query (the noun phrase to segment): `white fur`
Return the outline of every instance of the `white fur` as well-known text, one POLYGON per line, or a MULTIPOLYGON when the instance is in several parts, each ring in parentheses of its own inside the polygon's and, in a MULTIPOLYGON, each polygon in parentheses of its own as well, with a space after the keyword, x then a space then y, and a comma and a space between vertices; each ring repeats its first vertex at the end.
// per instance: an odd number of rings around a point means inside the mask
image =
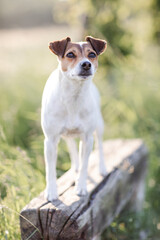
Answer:
MULTIPOLYGON (((93 147, 93 132, 96 131, 97 139, 97 145, 99 149, 100 164, 99 165, 100 174, 105 175, 106 171, 103 156, 102 143, 103 125, 103 121, 100 110, 100 102, 98 90, 92 82, 93 76, 96 70, 92 64, 91 70, 92 75, 85 78, 78 76, 80 69, 80 62, 72 69, 68 69, 67 73, 61 70, 61 62, 59 62, 59 66, 51 75, 48 80, 44 89, 42 101, 42 127, 45 137, 44 146, 46 169, 46 196, 49 201, 51 201, 58 198, 56 183, 56 169, 57 149, 57 145, 61 136, 65 138, 70 152, 71 162, 72 168, 78 171, 78 177, 76 183, 76 191, 78 195, 85 195, 87 192, 86 182, 87 178, 87 171, 88 159, 93 147), (77 152, 76 145, 74 141, 75 136, 76 137, 80 138, 79 157, 77 152)), ((86 61, 86 59, 82 59, 81 62, 86 61)))

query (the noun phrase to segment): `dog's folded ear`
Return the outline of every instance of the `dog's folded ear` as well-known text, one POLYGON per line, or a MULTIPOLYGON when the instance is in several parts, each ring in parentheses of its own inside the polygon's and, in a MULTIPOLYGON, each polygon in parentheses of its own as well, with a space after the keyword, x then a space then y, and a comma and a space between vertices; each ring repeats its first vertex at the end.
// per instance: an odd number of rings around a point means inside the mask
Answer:
POLYGON ((107 46, 107 42, 104 40, 99 39, 91 37, 92 36, 87 36, 85 39, 88 43, 89 41, 92 47, 95 51, 97 54, 98 55, 102 54, 105 50, 107 46))
POLYGON ((69 37, 66 38, 59 41, 50 42, 49 45, 49 49, 55 54, 60 57, 64 57, 64 55, 68 42, 72 41, 71 40, 69 37))

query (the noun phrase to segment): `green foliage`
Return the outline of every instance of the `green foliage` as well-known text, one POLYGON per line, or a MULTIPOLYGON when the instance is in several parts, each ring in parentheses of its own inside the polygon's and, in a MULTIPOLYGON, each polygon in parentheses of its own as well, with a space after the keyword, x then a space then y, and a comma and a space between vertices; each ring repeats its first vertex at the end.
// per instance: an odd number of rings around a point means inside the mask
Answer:
POLYGON ((159 27, 160 23, 160 0, 153 0, 152 5, 152 13, 154 22, 153 26, 154 30, 154 37, 157 43, 160 43, 160 31, 159 27))
POLYGON ((105 64, 117 66, 118 62, 124 60, 125 57, 135 54, 139 54, 147 42, 152 30, 152 16, 150 11, 152 0, 146 1, 145 0, 139 1, 119 0, 110 0, 106 1, 102 0, 91 0, 91 8, 93 8, 92 12, 88 11, 88 23, 86 26, 86 32, 92 35, 106 39, 108 44, 108 50, 109 52, 108 57, 103 57, 103 63, 105 64))
MULTIPOLYGON (((120 61, 125 60, 125 57, 135 54, 139 57, 139 56, 144 50, 150 39, 156 31, 153 26, 153 18, 151 9, 155 8, 157 12, 158 11, 156 7, 159 4, 155 3, 153 8, 153 1, 151 0, 132 1, 128 0, 88 0, 84 1, 72 0, 67 0, 69 1, 57 2, 54 5, 53 11, 54 21, 58 23, 65 23, 79 27, 80 32, 82 33, 83 38, 87 35, 93 35, 94 37, 103 38, 107 40, 108 46, 108 55, 103 55, 102 58, 103 59, 102 63, 106 65, 112 66, 116 66, 120 61), (63 13, 67 12, 67 14, 63 13)), ((158 26, 155 19, 155 23, 158 26)), ((157 14, 157 19, 159 15, 157 14)))
POLYGON ((1 181, 0 188, 0 204, 3 206, 0 206, 0 220, 1 224, 0 233, 0 239, 15 239, 20 239, 19 224, 19 213, 24 206, 26 204, 37 194, 44 188, 44 177, 38 169, 33 168, 33 164, 34 160, 29 158, 27 152, 19 147, 13 147, 5 143, 1 143, 0 158, 0 163, 1 167, 0 172, 1 181))
POLYGON ((159 202, 160 180, 159 176, 160 170, 159 159, 160 149, 159 151, 160 142, 159 138, 160 132, 160 124, 159 126, 160 119, 159 104, 160 100, 159 91, 159 81, 160 71, 157 67, 159 56, 158 52, 159 48, 148 47, 148 52, 145 53, 143 57, 143 61, 137 62, 136 57, 133 62, 128 61, 127 65, 119 65, 117 69, 113 68, 107 71, 107 80, 105 80, 103 71, 98 71, 103 73, 99 79, 99 73, 96 82, 101 91, 103 115, 105 120, 106 127, 105 138, 142 138, 148 146, 150 155, 149 162, 149 170, 147 178, 146 199, 142 213, 138 214, 127 212, 116 220, 112 224, 105 232, 103 236, 106 239, 112 240, 117 239, 159 239, 160 235, 159 226, 159 217, 160 211, 159 202), (141 235, 146 237, 144 238, 140 238, 141 235), (133 222, 129 222, 131 218, 133 222))
MULTIPOLYGON (((157 226, 158 225, 154 224, 153 225, 153 218, 151 222, 151 218, 152 214, 151 212, 147 210, 136 214, 132 212, 123 212, 111 225, 103 234, 103 239, 106 240, 126 240, 130 239, 128 240, 146 239, 144 240, 151 239, 158 240, 160 235, 159 236, 159 231, 157 230, 157 226)), ((155 219, 154 220, 156 222, 157 222, 159 218, 155 219)))

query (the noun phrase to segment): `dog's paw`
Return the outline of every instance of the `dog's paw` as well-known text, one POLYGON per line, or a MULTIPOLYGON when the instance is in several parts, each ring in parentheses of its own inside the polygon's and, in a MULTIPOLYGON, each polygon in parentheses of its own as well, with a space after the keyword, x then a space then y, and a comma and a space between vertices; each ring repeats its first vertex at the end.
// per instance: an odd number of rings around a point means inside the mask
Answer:
POLYGON ((101 166, 100 165, 99 171, 100 175, 104 177, 107 176, 108 173, 107 172, 105 165, 101 166))
POLYGON ((45 198, 49 201, 53 201, 58 199, 58 194, 56 189, 52 188, 53 189, 46 189, 45 192, 45 198))
POLYGON ((87 191, 86 187, 82 187, 78 186, 76 188, 76 194, 79 196, 83 196, 87 195, 87 191))

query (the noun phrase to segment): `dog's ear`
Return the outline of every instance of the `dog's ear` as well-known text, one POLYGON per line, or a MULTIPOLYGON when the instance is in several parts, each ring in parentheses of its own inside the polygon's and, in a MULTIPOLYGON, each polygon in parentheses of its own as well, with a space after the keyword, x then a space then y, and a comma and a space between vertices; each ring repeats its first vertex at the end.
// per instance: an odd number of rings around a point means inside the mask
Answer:
POLYGON ((107 42, 104 40, 99 39, 91 37, 92 36, 87 36, 85 39, 88 43, 89 41, 92 47, 95 51, 97 54, 98 55, 102 54, 105 50, 107 46, 107 42))
POLYGON ((68 36, 66 39, 63 39, 59 41, 50 42, 49 45, 49 49, 55 54, 60 57, 64 57, 64 55, 68 42, 72 41, 71 40, 68 36))

